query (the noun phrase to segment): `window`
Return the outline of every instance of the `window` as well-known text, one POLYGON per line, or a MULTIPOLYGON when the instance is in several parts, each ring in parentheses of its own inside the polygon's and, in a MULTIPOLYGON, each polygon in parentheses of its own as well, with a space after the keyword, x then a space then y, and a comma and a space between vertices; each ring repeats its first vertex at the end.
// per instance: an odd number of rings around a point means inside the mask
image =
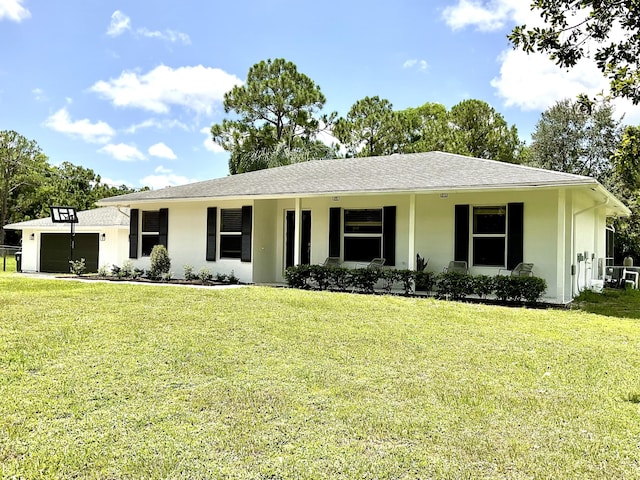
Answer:
POLYGON ((367 262, 375 258, 382 256, 383 234, 383 209, 352 209, 350 210, 344 210, 344 261, 360 261, 367 262))
POLYGON ((160 244, 160 211, 142 211, 142 234, 141 238, 142 248, 141 256, 150 256, 152 250, 154 246, 160 244))
POLYGON ((220 258, 241 258, 242 250, 242 209, 222 209, 220 223, 220 258))
POLYGON ((473 265, 478 266, 488 266, 501 267, 505 266, 506 236, 506 206, 482 206, 473 208, 473 232, 472 236, 473 252, 473 265))

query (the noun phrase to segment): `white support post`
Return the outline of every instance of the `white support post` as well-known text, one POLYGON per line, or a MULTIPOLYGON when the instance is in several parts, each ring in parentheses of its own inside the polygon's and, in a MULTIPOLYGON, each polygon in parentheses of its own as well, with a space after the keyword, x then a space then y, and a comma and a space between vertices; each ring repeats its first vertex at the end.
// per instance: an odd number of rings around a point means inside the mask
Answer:
POLYGON ((294 266, 300 265, 301 259, 301 244, 302 220, 301 199, 296 197, 295 202, 295 215, 294 238, 294 266))
POLYGON ((407 268, 411 270, 415 270, 416 268, 415 233, 416 219, 416 197, 415 193, 410 195, 409 212, 409 226, 408 249, 408 257, 407 268))

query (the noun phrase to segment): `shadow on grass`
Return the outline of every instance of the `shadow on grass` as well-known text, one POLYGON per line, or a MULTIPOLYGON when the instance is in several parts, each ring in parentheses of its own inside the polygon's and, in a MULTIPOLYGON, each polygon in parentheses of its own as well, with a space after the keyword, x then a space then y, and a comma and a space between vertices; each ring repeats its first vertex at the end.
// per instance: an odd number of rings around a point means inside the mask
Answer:
POLYGON ((605 289, 602 294, 591 291, 584 291, 574 300, 573 307, 587 312, 607 316, 622 318, 640 319, 640 290, 628 289, 605 289))

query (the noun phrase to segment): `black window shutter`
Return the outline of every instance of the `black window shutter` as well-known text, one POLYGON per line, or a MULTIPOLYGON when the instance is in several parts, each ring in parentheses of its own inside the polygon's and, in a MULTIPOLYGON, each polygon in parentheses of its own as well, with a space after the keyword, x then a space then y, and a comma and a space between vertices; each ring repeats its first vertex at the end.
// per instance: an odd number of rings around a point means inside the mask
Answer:
POLYGON ((134 259, 138 258, 138 242, 139 220, 139 209, 130 209, 130 220, 129 249, 129 258, 134 259))
POLYGON ((523 262, 523 219, 523 203, 509 203, 507 211, 507 269, 512 270, 519 263, 523 262))
POLYGON ((166 248, 168 248, 168 209, 164 208, 159 210, 159 216, 158 214, 159 224, 159 244, 163 245, 166 248))
POLYGON ((396 235, 396 206, 387 206, 383 208, 383 256, 385 259, 385 265, 395 266, 396 235))
POLYGON ((241 262, 251 262, 251 248, 252 226, 252 206, 242 206, 242 212, 241 255, 241 262))
POLYGON ((206 261, 216 261, 216 254, 217 224, 217 207, 208 207, 207 210, 207 229, 206 252, 206 261))
POLYGON ((333 208, 330 208, 329 217, 329 257, 335 257, 339 258, 341 255, 340 243, 341 235, 341 208, 337 207, 333 208))
POLYGON ((469 212, 470 210, 469 205, 455 205, 454 256, 454 261, 466 261, 468 264, 469 258, 469 212))

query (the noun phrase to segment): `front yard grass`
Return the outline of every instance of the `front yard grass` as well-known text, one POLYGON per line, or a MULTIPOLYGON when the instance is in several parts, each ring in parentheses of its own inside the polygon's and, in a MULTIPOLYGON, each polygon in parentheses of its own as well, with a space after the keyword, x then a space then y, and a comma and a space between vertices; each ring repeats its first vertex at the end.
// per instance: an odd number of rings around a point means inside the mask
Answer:
POLYGON ((374 478, 506 478, 640 478, 640 323, 634 319, 609 317, 576 311, 518 309, 388 296, 370 296, 256 287, 220 290, 32 279, 6 274, 0 276, 0 478, 374 478))

